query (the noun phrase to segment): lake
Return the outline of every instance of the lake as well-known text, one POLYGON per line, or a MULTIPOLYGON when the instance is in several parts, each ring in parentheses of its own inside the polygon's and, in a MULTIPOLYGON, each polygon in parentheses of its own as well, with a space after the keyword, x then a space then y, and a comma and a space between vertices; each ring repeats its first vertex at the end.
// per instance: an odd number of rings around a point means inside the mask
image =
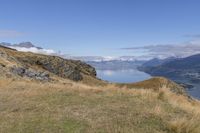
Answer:
POLYGON ((192 84, 194 87, 190 89, 187 89, 187 92, 192 96, 200 100, 200 85, 198 84, 192 84))
MULTIPOLYGON (((142 81, 148 79, 152 77, 148 74, 144 72, 139 71, 136 69, 131 69, 129 70, 97 70, 97 77, 99 77, 99 78, 110 82, 119 83, 130 83, 142 81)), ((200 99, 200 85, 198 84, 190 84, 194 86, 194 87, 190 89, 187 89, 185 90, 189 93, 188 94, 198 99, 200 99)), ((188 82, 186 81, 184 82, 186 83, 188 82)), ((183 82, 185 81, 181 81, 183 82)))
POLYGON ((101 79, 111 82, 126 83, 138 82, 141 81, 151 78, 151 76, 149 74, 139 71, 136 69, 130 69, 128 70, 97 70, 97 76, 101 79))

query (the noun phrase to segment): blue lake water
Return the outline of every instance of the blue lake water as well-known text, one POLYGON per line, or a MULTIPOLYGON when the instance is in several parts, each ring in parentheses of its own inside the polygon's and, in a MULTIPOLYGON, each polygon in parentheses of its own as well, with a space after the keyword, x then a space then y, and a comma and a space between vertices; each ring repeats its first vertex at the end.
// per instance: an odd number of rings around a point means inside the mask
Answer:
POLYGON ((194 86, 193 88, 185 90, 191 95, 191 96, 200 100, 200 85, 198 84, 190 84, 194 86))
POLYGON ((151 76, 149 74, 139 71, 136 69, 131 69, 129 70, 97 70, 97 76, 102 79, 111 82, 125 83, 129 83, 141 81, 151 78, 151 76))
MULTIPOLYGON (((149 74, 139 71, 136 69, 132 69, 130 70, 97 70, 97 77, 99 77, 99 78, 110 82, 121 83, 130 83, 142 81, 148 79, 152 77, 149 74)), ((194 86, 193 88, 185 90, 187 91, 189 95, 198 99, 200 99, 200 85, 198 84, 190 84, 194 86)))

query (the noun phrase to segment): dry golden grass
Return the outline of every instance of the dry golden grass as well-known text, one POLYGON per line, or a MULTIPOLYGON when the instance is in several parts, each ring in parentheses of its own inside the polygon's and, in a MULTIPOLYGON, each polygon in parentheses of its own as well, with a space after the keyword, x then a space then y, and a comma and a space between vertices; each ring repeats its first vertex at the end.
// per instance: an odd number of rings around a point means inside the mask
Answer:
POLYGON ((59 81, 54 83, 45 83, 27 80, 22 80, 0 79, 0 132, 5 133, 41 132, 46 133, 62 132, 73 133, 80 133, 84 132, 89 133, 101 132, 108 133, 198 133, 200 130, 200 103, 194 100, 190 100, 184 96, 173 93, 169 89, 164 86, 157 91, 150 89, 129 89, 125 87, 120 88, 113 84, 109 84, 101 86, 92 86, 73 82, 66 80, 59 81))
MULTIPOLYGON (((45 71, 41 66, 26 64, 26 62, 36 58, 39 60, 44 58, 48 58, 48 56, 38 54, 19 52, 5 48, 0 48, 0 52, 6 52, 2 55, 10 57, 2 57, 0 60, 0 66, 2 66, 0 70, 0 133, 33 133, 37 132, 46 133, 125 133, 200 133, 200 102, 193 99, 189 99, 181 87, 167 79, 159 77, 154 78, 141 82, 129 84, 111 84, 93 77, 87 74, 88 72, 84 70, 83 79, 81 82, 76 83, 62 78, 50 72, 51 82, 41 82, 10 74, 8 68, 13 65, 26 65, 37 70, 45 71), (17 58, 24 59, 23 63, 20 62, 16 60, 17 58)), ((73 61, 69 61, 69 65, 75 65, 73 61)), ((57 57, 53 63, 55 63, 61 58, 57 57)))

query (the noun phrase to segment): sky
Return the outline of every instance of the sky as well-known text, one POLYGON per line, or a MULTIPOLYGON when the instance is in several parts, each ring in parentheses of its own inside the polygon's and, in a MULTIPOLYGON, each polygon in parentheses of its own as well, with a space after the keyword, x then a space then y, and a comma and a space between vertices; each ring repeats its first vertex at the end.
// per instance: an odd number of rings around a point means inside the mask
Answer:
POLYGON ((48 49, 52 49, 67 54, 77 56, 141 56, 147 53, 152 55, 161 54, 160 48, 165 51, 164 56, 167 52, 172 55, 182 49, 186 50, 181 54, 187 54, 192 52, 196 49, 197 54, 200 50, 200 1, 198 0, 0 0, 0 42, 18 43, 20 42, 29 41, 38 46, 48 49))

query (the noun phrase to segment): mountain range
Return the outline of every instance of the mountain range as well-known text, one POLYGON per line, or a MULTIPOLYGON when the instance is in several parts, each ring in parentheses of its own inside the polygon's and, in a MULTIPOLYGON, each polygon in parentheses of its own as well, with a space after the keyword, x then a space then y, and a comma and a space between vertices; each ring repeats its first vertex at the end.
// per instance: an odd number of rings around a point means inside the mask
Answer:
MULTIPOLYGON (((82 81, 84 83, 89 84, 91 85, 94 81, 93 85, 97 85, 97 83, 100 85, 105 85, 110 83, 105 81, 104 81, 96 77, 96 71, 94 67, 81 61, 65 59, 58 56, 47 55, 41 54, 37 54, 29 52, 21 52, 14 49, 5 47, 0 45, 0 78, 11 78, 17 80, 29 80, 45 82, 55 82, 59 80, 65 80, 65 79, 78 82, 78 81, 82 81)), ((175 83, 167 79, 159 77, 155 78, 153 78, 148 80, 136 83, 124 84, 119 83, 115 84, 116 86, 132 88, 132 87, 143 88, 157 88, 162 87, 164 84, 176 93, 185 95, 186 94, 182 87, 175 83), (161 87, 161 81, 163 85, 161 87), (154 82, 154 81, 158 81, 159 82, 154 82)))
POLYGON ((164 76, 171 79, 179 81, 187 81, 193 83, 200 83, 200 54, 195 55, 191 56, 185 58, 175 59, 165 62, 165 60, 163 63, 155 65, 146 65, 145 67, 145 63, 142 67, 139 67, 139 69, 154 76, 164 76))
POLYGON ((121 56, 117 57, 107 56, 76 56, 60 53, 62 52, 57 52, 51 49, 47 49, 40 47, 34 45, 33 43, 29 42, 22 42, 17 44, 13 44, 4 42, 3 41, 0 45, 3 46, 9 47, 15 49, 19 51, 27 52, 40 53, 50 55, 55 55, 68 59, 79 60, 87 62, 95 62, 118 61, 127 61, 132 62, 140 60, 147 60, 145 59, 138 59, 138 57, 132 56, 121 56))
POLYGON ((18 50, 18 51, 38 53, 50 55, 54 55, 59 56, 66 59, 80 60, 85 62, 89 64, 97 69, 102 70, 108 70, 129 69, 136 69, 136 68, 147 73, 148 73, 153 76, 164 76, 173 80, 180 81, 186 80, 193 83, 199 83, 200 81, 200 55, 194 55, 189 57, 183 58, 169 57, 171 58, 162 59, 154 58, 150 60, 138 60, 136 57, 132 56, 124 56, 113 58, 113 57, 91 56, 72 56, 61 54, 49 49, 45 49, 36 46, 30 42, 24 42, 17 44, 4 43, 0 43, 1 46, 3 46, 18 50))
POLYGON ((125 70, 134 69, 138 69, 136 68, 140 66, 146 61, 140 61, 136 60, 132 61, 120 60, 112 60, 110 61, 102 61, 98 62, 94 61, 89 61, 85 62, 87 63, 94 67, 98 70, 125 70))
POLYGON ((174 57, 170 57, 168 58, 163 59, 155 58, 154 58, 143 63, 140 67, 140 68, 143 67, 152 67, 161 65, 169 62, 174 60, 178 60, 179 58, 174 57))
POLYGON ((12 47, 16 48, 19 47, 28 48, 32 48, 43 49, 40 47, 38 47, 34 45, 30 42, 23 42, 16 44, 14 44, 3 42, 1 43, 0 44, 0 45, 8 47, 12 47))
POLYGON ((175 133, 193 131, 196 133, 200 130, 199 108, 199 102, 186 94, 184 88, 172 81, 162 77, 156 77, 143 81, 135 83, 110 83, 97 78, 95 69, 91 66, 81 61, 65 59, 58 56, 39 54, 28 52, 22 52, 0 45, 0 131, 4 133, 38 132, 49 133, 59 132, 62 133, 83 133, 106 132, 104 133, 124 132, 153 133, 157 132, 164 133, 175 133), (184 129, 175 123, 179 121, 184 125, 184 129))
POLYGON ((1 43, 0 44, 2 46, 8 47, 10 48, 18 50, 16 51, 28 52, 37 53, 49 55, 57 55, 59 54, 54 51, 55 50, 50 49, 46 49, 36 46, 30 42, 23 42, 16 44, 14 44, 3 42, 1 43))

